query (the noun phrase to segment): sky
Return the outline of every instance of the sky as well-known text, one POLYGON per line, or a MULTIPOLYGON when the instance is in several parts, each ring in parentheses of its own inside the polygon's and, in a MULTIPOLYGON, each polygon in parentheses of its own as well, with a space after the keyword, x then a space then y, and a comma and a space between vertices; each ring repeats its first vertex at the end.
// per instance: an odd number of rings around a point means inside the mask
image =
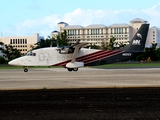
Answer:
POLYGON ((0 0, 0 30, 1 36, 31 36, 35 33, 39 33, 41 37, 42 36, 46 37, 50 35, 52 31, 57 30, 57 23, 61 22, 65 22, 71 25, 80 25, 85 27, 92 24, 102 24, 108 26, 114 24, 118 24, 123 23, 130 24, 130 21, 136 18, 140 18, 147 21, 150 23, 150 27, 155 26, 160 28, 160 0, 0 0))

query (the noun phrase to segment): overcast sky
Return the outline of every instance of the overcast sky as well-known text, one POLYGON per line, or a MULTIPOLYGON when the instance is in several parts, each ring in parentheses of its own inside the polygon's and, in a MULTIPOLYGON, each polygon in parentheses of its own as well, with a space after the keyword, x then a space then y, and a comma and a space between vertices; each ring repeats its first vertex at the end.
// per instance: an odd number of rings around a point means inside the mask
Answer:
POLYGON ((34 34, 34 33, 38 33, 42 36, 48 37, 52 31, 57 30, 57 23, 62 22, 66 22, 70 25, 78 25, 87 26, 91 24, 102 24, 108 26, 118 23, 125 23, 129 24, 132 19, 139 18, 144 19, 150 23, 150 27, 155 26, 160 28, 160 0, 0 0, 0 28, 1 36, 30 36, 34 34))

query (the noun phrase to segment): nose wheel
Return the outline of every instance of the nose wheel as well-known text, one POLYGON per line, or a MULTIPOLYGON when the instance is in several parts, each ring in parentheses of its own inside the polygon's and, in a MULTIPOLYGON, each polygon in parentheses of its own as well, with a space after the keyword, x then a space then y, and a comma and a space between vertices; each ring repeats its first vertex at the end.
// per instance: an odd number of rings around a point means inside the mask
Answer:
POLYGON ((24 72, 28 72, 28 68, 24 68, 24 72))

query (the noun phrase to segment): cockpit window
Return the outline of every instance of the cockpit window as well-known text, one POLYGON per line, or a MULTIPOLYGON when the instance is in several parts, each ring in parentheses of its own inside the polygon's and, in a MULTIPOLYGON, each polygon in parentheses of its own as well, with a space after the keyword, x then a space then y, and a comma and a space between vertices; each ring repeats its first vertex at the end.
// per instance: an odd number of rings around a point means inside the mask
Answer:
POLYGON ((36 56, 36 53, 34 53, 31 51, 29 52, 27 52, 26 56, 36 56))

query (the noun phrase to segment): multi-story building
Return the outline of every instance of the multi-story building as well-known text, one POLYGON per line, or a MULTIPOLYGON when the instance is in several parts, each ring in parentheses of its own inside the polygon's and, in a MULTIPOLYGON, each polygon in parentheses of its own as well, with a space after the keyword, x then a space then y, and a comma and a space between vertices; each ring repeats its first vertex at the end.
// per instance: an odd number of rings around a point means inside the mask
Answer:
POLYGON ((154 26, 150 28, 148 33, 147 42, 146 40, 146 45, 149 46, 152 44, 157 43, 157 47, 160 47, 160 28, 158 28, 154 26))
POLYGON ((37 33, 32 36, 4 36, 0 38, 3 43, 7 45, 11 45, 21 51, 22 54, 25 54, 26 52, 31 50, 34 45, 35 47, 35 43, 36 43, 42 39, 44 39, 44 38, 43 36, 39 36, 39 34, 37 33))
MULTIPOLYGON (((86 41, 91 43, 97 45, 101 46, 103 43, 109 43, 110 39, 110 38, 114 37, 116 38, 116 42, 119 43, 128 44, 142 24, 146 24, 147 22, 148 21, 138 18, 135 19, 130 21, 130 25, 128 24, 122 23, 124 24, 112 24, 114 25, 107 26, 100 24, 95 24, 84 27, 80 25, 70 25, 64 22, 62 22, 58 23, 58 31, 59 33, 64 31, 65 30, 67 31, 68 37, 67 35, 68 40, 70 43, 74 43, 79 40, 82 41, 86 41)), ((146 45, 147 46, 149 46, 154 42, 158 43, 158 46, 160 46, 160 29, 158 28, 153 27, 149 29, 146 45)), ((56 34, 57 34, 57 30, 54 34, 54 32, 52 32, 52 36, 56 34)))
POLYGON ((114 25, 109 26, 108 31, 108 39, 109 41, 112 37, 116 38, 116 41, 115 42, 119 43, 128 44, 130 39, 131 39, 131 27, 127 24, 112 24, 114 25))
MULTIPOLYGON (((4 46, 0 44, 0 56, 3 56, 2 49, 4 49, 4 46), (1 49, 1 48, 3 48, 1 49)), ((2 39, 0 38, 0 42, 2 42, 2 39)))

